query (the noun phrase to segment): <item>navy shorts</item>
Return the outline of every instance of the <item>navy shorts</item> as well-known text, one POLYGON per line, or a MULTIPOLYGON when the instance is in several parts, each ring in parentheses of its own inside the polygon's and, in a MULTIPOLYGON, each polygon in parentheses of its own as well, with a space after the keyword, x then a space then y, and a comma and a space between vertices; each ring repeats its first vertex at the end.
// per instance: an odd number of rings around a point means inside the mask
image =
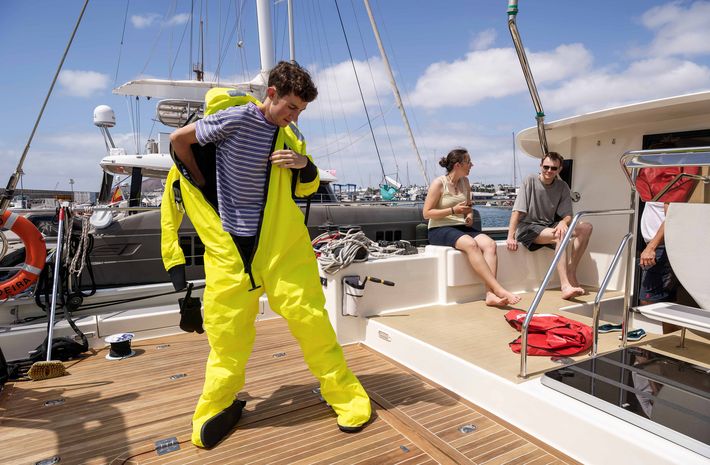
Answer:
POLYGON ((428 229, 428 240, 431 245, 454 247, 457 240, 462 236, 467 235, 473 238, 482 233, 474 228, 464 225, 459 226, 446 226, 428 229))
POLYGON ((678 283, 672 269, 664 246, 658 246, 656 250, 656 264, 646 269, 642 268, 641 277, 641 283, 639 293, 639 299, 648 302, 658 302, 671 301, 675 300, 678 283))
POLYGON ((554 244, 537 244, 533 242, 541 233, 545 228, 555 228, 559 222, 556 222, 551 225, 522 223, 519 223, 516 233, 516 240, 523 244, 529 251, 534 251, 544 247, 554 248, 554 244))

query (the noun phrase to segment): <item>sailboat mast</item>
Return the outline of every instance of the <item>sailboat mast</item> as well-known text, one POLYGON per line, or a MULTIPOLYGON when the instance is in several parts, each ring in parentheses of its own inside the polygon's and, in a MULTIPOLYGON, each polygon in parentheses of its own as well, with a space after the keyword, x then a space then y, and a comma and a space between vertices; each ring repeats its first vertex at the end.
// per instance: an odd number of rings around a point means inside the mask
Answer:
POLYGON ((257 17, 259 36, 260 57, 261 65, 261 73, 264 78, 266 84, 266 77, 275 64, 274 45, 271 18, 270 4, 269 0, 257 0, 257 17))
POLYGON ((369 0, 364 0, 365 5, 378 46, 389 77, 397 105, 400 111, 405 127, 407 131, 421 170, 427 185, 429 184, 429 179, 417 147, 401 98, 389 61, 385 52, 377 26, 369 4, 369 0))
POLYGON ((295 48, 294 29, 293 6, 293 0, 288 0, 287 3, 288 18, 289 32, 290 59, 293 64, 296 60, 295 55, 295 48))

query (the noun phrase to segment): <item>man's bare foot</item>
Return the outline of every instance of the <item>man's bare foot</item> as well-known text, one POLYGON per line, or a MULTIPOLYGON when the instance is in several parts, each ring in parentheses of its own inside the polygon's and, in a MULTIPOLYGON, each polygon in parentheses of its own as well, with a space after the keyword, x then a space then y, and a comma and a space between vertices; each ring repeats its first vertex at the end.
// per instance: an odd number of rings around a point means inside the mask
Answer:
POLYGON ((562 294, 562 298, 566 300, 570 300, 571 299, 585 294, 585 290, 580 287, 571 286, 566 286, 561 288, 562 294))
POLYGON ((571 287, 576 288, 582 289, 583 293, 582 295, 588 295, 589 293, 589 291, 583 288, 579 282, 575 279, 574 280, 570 279, 570 283, 571 287))
POLYGON ((491 306, 504 306, 508 305, 509 301, 507 297, 500 297, 489 290, 486 294, 486 300, 485 298, 486 305, 491 306))

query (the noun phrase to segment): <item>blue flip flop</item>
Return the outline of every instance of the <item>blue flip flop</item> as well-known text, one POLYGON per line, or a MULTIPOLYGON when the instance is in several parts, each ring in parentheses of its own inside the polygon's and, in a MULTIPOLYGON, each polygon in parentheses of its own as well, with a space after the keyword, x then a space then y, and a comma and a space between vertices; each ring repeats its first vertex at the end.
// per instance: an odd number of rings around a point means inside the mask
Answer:
POLYGON ((619 332, 623 329, 621 324, 616 325, 612 324, 603 324, 598 327, 598 332, 601 333, 615 332, 619 332))
MULTIPOLYGON (((629 331, 627 335, 627 340, 630 341, 637 341, 641 339, 646 336, 646 333, 644 329, 638 329, 630 331, 629 331)), ((623 338, 620 334, 619 339, 623 338)))

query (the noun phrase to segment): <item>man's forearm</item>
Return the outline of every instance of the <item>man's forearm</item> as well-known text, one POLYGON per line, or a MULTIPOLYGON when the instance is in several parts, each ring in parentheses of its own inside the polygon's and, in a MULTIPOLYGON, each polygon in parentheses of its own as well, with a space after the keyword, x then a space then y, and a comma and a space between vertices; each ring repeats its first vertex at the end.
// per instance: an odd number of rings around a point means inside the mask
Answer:
POLYGON ((200 187, 204 186, 205 181, 195 159, 191 146, 193 143, 197 143, 194 124, 190 124, 173 132, 170 137, 172 147, 176 156, 193 177, 193 179, 200 187))
POLYGON ((515 237, 515 232, 520 219, 521 213, 520 211, 512 211, 508 230, 508 239, 514 239, 515 237))

